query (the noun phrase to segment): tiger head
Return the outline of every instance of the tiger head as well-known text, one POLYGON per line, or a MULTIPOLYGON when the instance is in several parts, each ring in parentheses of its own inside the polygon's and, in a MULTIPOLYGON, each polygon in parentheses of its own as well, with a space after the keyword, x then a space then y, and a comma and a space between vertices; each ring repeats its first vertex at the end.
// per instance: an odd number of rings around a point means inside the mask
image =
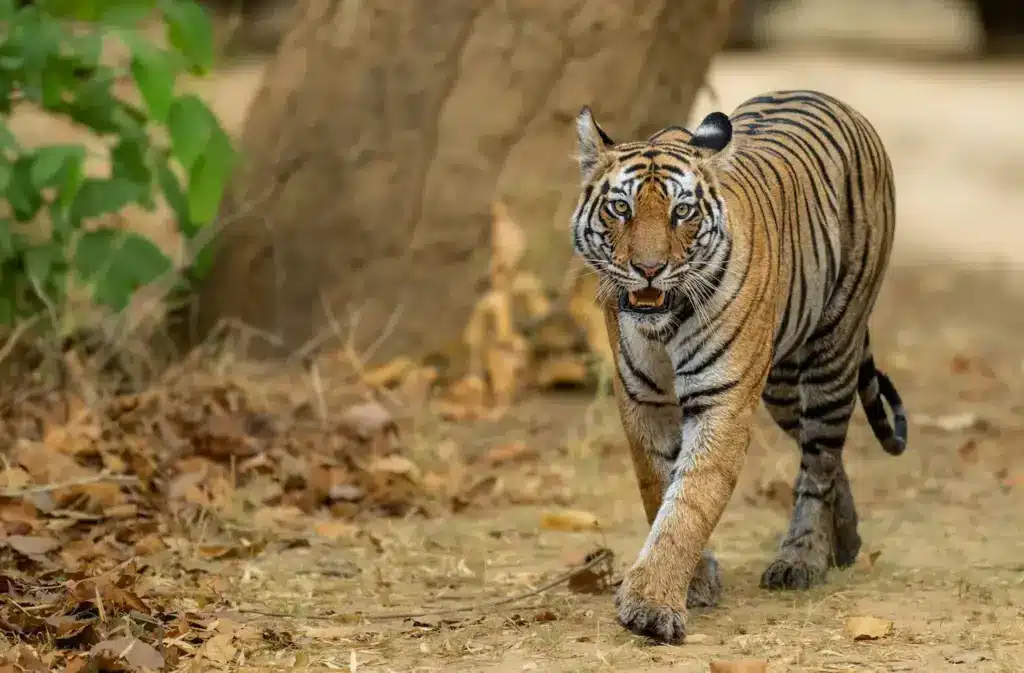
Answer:
POLYGON ((581 193, 573 217, 573 240, 575 252, 601 277, 602 293, 618 300, 619 310, 652 327, 667 325, 676 307, 699 304, 711 294, 724 273, 729 247, 725 206, 715 172, 729 153, 732 136, 731 121, 720 111, 707 116, 693 134, 679 127, 668 127, 643 142, 615 144, 596 122, 588 106, 583 108, 577 118, 580 166, 582 177, 581 193))

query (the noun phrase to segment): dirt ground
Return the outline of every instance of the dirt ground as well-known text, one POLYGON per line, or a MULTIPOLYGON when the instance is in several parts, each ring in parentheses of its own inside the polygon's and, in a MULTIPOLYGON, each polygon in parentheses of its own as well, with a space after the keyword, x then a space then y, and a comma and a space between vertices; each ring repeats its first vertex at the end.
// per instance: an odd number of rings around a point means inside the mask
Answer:
MULTIPOLYGON (((890 372, 903 394, 912 419, 910 450, 898 459, 883 454, 858 415, 846 453, 865 542, 859 564, 845 572, 833 571, 827 585, 804 594, 774 594, 758 589, 758 579, 787 523, 789 487, 798 463, 797 453, 763 415, 739 487, 711 542, 724 568, 726 588, 721 607, 692 614, 688 633, 698 643, 675 647, 653 646, 625 632, 614 623, 611 594, 579 595, 562 588, 511 605, 440 615, 436 606, 457 606, 508 597, 551 578, 596 546, 614 550, 618 574, 629 564, 644 539, 645 522, 610 400, 569 395, 532 399, 499 424, 479 423, 468 436, 465 426, 422 428, 414 443, 428 451, 454 436, 465 451, 481 451, 512 438, 525 440, 563 473, 563 506, 596 515, 600 531, 564 532, 542 528, 542 517, 561 508, 553 504, 467 512, 451 518, 365 521, 343 538, 222 568, 225 590, 239 605, 297 614, 408 612, 427 606, 435 614, 414 620, 373 619, 357 624, 278 619, 260 620, 261 626, 311 636, 298 661, 312 670, 417 671, 706 671, 709 660, 750 657, 770 660, 770 671, 1020 671, 1024 665, 1024 542, 1018 527, 1024 496, 1024 463, 1018 450, 1024 435, 1024 355, 1019 340, 1024 305, 1005 289, 1006 276, 936 266, 895 268, 881 300, 875 322, 880 366, 890 372), (844 631, 847 618, 867 615, 894 622, 892 634, 876 641, 855 641, 844 631)), ((295 666, 295 651, 261 654, 248 662, 249 671, 295 666)))
POLYGON ((1024 539, 1017 528, 1024 499, 1024 464, 1019 449, 1024 434, 1024 351, 1020 341, 1024 310, 1015 263, 1022 261, 1018 213, 1024 138, 1013 124, 993 124, 1004 137, 978 144, 977 114, 1022 109, 1024 70, 1007 68, 792 54, 719 58, 712 81, 726 110, 744 95, 779 86, 822 87, 850 100, 873 118, 890 147, 897 172, 900 216, 896 259, 877 309, 873 330, 880 367, 892 374, 911 414, 910 450, 898 459, 883 454, 858 414, 846 452, 865 543, 860 562, 850 571, 832 573, 828 584, 805 594, 768 594, 756 585, 788 521, 788 493, 799 459, 794 449, 763 417, 743 477, 712 542, 725 571, 726 590, 721 606, 690 617, 691 643, 680 647, 651 646, 615 625, 611 594, 583 595, 560 588, 498 608, 440 615, 438 606, 480 604, 538 586, 599 545, 614 550, 616 575, 629 565, 643 540, 646 526, 611 400, 571 394, 529 400, 499 424, 453 425, 425 421, 408 442, 429 455, 454 440, 463 452, 483 452, 507 441, 524 440, 561 476, 561 486, 545 505, 476 509, 451 517, 368 520, 337 539, 221 567, 222 589, 237 605, 299 615, 430 611, 419 619, 370 619, 361 623, 273 618, 258 621, 261 627, 305 637, 302 649, 253 653, 244 670, 299 666, 314 670, 407 671, 705 671, 711 659, 767 658, 771 671, 1021 671, 1024 663, 1024 539), (600 531, 562 532, 543 529, 543 516, 562 507, 594 514, 600 531), (844 629, 853 615, 892 620, 893 633, 874 641, 855 641, 844 629))
MULTIPOLYGON (((575 593, 562 584, 549 591, 489 608, 488 602, 519 596, 557 576, 598 546, 614 551, 614 575, 620 576, 643 542, 646 525, 613 404, 607 395, 552 394, 525 400, 500 421, 453 423, 424 414, 402 432, 401 445, 417 463, 443 463, 453 456, 484 456, 516 441, 526 445, 523 461, 545 465, 543 480, 520 479, 516 470, 496 473, 503 506, 472 506, 452 516, 368 518, 316 530, 313 520, 292 521, 309 538, 303 544, 271 546, 250 558, 194 561, 186 572, 155 573, 148 589, 197 610, 208 604, 227 605, 207 629, 228 635, 189 670, 418 671, 706 671, 711 659, 765 658, 771 672, 957 671, 1015 673, 1024 669, 1024 539, 1018 527, 1024 502, 1024 355, 1024 293, 1018 268, 1024 261, 1019 212, 1024 212, 1024 130, 1012 121, 1024 105, 1024 68, 917 59, 896 62, 875 56, 832 55, 801 49, 763 55, 721 56, 710 77, 721 103, 703 99, 694 117, 713 107, 729 109, 749 94, 784 86, 822 88, 850 101, 874 120, 890 149, 897 176, 899 217, 896 255, 876 311, 872 334, 878 362, 898 386, 911 417, 909 450, 891 458, 875 443, 859 411, 847 447, 847 464, 858 508, 864 546, 855 568, 832 572, 826 585, 806 593, 766 593, 757 583, 787 524, 798 453, 762 413, 741 482, 712 540, 727 583, 720 607, 691 613, 688 643, 679 647, 653 646, 615 624, 611 593, 575 593), (589 513, 599 524, 592 530, 571 533, 542 526, 545 516, 567 510, 589 513), (876 640, 855 640, 846 630, 847 619, 860 615, 891 621, 892 631, 876 640), (389 618, 386 613, 426 612, 415 618, 389 618), (260 617, 245 608, 292 615, 260 617)), ((259 66, 244 66, 209 89, 228 126, 237 129, 259 74, 259 66)), ((248 520, 239 525, 256 535, 268 523, 248 520)))

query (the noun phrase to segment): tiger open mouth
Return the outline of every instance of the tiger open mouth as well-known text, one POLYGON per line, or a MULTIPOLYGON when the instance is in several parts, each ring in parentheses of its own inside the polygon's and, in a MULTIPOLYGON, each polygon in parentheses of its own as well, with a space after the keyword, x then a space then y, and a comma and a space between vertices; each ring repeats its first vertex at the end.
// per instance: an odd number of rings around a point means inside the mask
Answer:
POLYGON ((666 293, 658 289, 651 287, 636 291, 629 291, 625 292, 622 298, 623 308, 633 311, 644 312, 659 312, 665 310, 666 306, 666 293))

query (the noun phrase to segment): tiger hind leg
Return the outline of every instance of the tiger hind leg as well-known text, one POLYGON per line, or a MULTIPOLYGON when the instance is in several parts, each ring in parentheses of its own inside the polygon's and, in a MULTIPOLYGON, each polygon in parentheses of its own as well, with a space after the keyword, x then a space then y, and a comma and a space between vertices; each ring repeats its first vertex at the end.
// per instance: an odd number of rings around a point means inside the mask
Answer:
POLYGON ((857 528, 858 520, 850 484, 842 463, 842 450, 856 398, 857 352, 838 358, 824 347, 817 351, 811 346, 804 351, 804 365, 784 361, 775 366, 769 376, 762 398, 772 418, 801 448, 800 470, 794 487, 795 499, 789 528, 776 557, 761 576, 761 587, 769 589, 806 589, 823 582, 831 566, 847 567, 855 561, 862 543, 857 528))

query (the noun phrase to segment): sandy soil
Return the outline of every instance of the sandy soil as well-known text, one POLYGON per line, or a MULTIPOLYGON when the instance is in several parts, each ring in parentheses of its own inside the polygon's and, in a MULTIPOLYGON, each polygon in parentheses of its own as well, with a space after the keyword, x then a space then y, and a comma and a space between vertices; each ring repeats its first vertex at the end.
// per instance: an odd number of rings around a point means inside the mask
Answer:
MULTIPOLYGON (((753 93, 776 87, 821 87, 847 99, 873 119, 889 146, 897 173, 900 218, 896 259, 876 313, 874 332, 880 366, 894 376, 913 418, 910 450, 898 459, 883 454, 858 414, 847 451, 865 546, 856 568, 832 574, 828 585, 804 594, 768 594, 756 586, 788 519, 788 490, 797 466, 797 453, 763 417, 740 485, 712 542, 723 564, 727 586, 721 607, 692 615, 689 629, 696 642, 680 647, 653 647, 614 624, 611 594, 579 595, 560 587, 538 597, 493 609, 407 620, 372 619, 359 624, 280 619, 261 620, 262 627, 312 636, 310 647, 255 655, 247 664, 254 670, 305 664, 313 670, 415 671, 704 671, 712 658, 768 658, 772 671, 1020 671, 1024 666, 1024 540, 1017 529, 1024 500, 1024 463, 1017 448, 1024 435, 1024 349, 1019 339, 1024 320, 1015 266, 1024 260, 1020 222, 1024 135, 1017 124, 999 122, 1024 106, 1024 69, 818 56, 806 52, 719 58, 711 79, 726 110, 753 93), (893 634, 876 641, 854 641, 844 630, 845 619, 860 614, 893 621, 893 634)), ((566 507, 592 512, 600 520, 600 532, 548 532, 539 525, 546 508, 525 506, 497 511, 473 511, 443 520, 367 521, 350 537, 224 567, 224 591, 241 605, 301 614, 397 611, 479 602, 509 596, 551 578, 596 545, 615 551, 617 573, 629 565, 645 534, 644 519, 610 399, 568 395, 528 401, 500 424, 424 428, 410 442, 431 452, 454 436, 465 452, 523 438, 563 472, 566 507)), ((704 100, 694 116, 712 107, 704 100)))
MULTIPOLYGON (((726 589, 721 607, 691 615, 691 642, 681 647, 653 646, 626 633, 614 623, 611 594, 573 594, 565 586, 508 605, 440 615, 436 606, 478 605, 538 586, 599 545, 614 550, 616 574, 629 566, 645 535, 645 522, 611 400, 570 394, 528 400, 503 421, 472 426, 422 423, 406 443, 441 459, 449 438, 464 452, 484 451, 509 440, 524 440, 561 474, 564 493, 545 499, 597 516, 600 530, 574 533, 544 530, 539 523, 552 505, 469 511, 447 519, 365 520, 337 539, 216 566, 214 592, 238 606, 299 614, 297 618, 253 618, 269 644, 231 662, 233 670, 466 671, 707 671, 709 660, 748 657, 769 659, 771 671, 960 671, 1009 673, 1024 670, 1024 541, 1018 527, 1024 500, 1024 347, 1020 340, 1024 311, 1017 268, 1023 263, 1024 129, 1015 119, 1024 106, 1024 69, 927 60, 891 61, 875 57, 829 56, 803 50, 755 56, 722 56, 710 77, 721 101, 702 100, 694 117, 716 106, 729 110, 749 95, 777 87, 822 88, 848 100, 869 116, 889 146, 897 175, 900 222, 895 260, 876 313, 873 338, 880 366, 892 375, 912 416, 910 448, 902 458, 889 457, 875 444, 859 412, 848 445, 848 467, 861 516, 862 558, 851 571, 833 572, 827 585, 802 594, 768 594, 756 585, 787 523, 789 489, 799 454, 763 416, 738 489, 712 541, 724 568, 726 589), (893 633, 874 641, 855 641, 843 630, 846 619, 860 614, 893 621, 893 633), (313 620, 301 614, 415 611, 430 605, 433 616, 410 619, 313 620)), ((260 74, 259 66, 242 66, 204 86, 229 128, 239 129, 260 74)))

